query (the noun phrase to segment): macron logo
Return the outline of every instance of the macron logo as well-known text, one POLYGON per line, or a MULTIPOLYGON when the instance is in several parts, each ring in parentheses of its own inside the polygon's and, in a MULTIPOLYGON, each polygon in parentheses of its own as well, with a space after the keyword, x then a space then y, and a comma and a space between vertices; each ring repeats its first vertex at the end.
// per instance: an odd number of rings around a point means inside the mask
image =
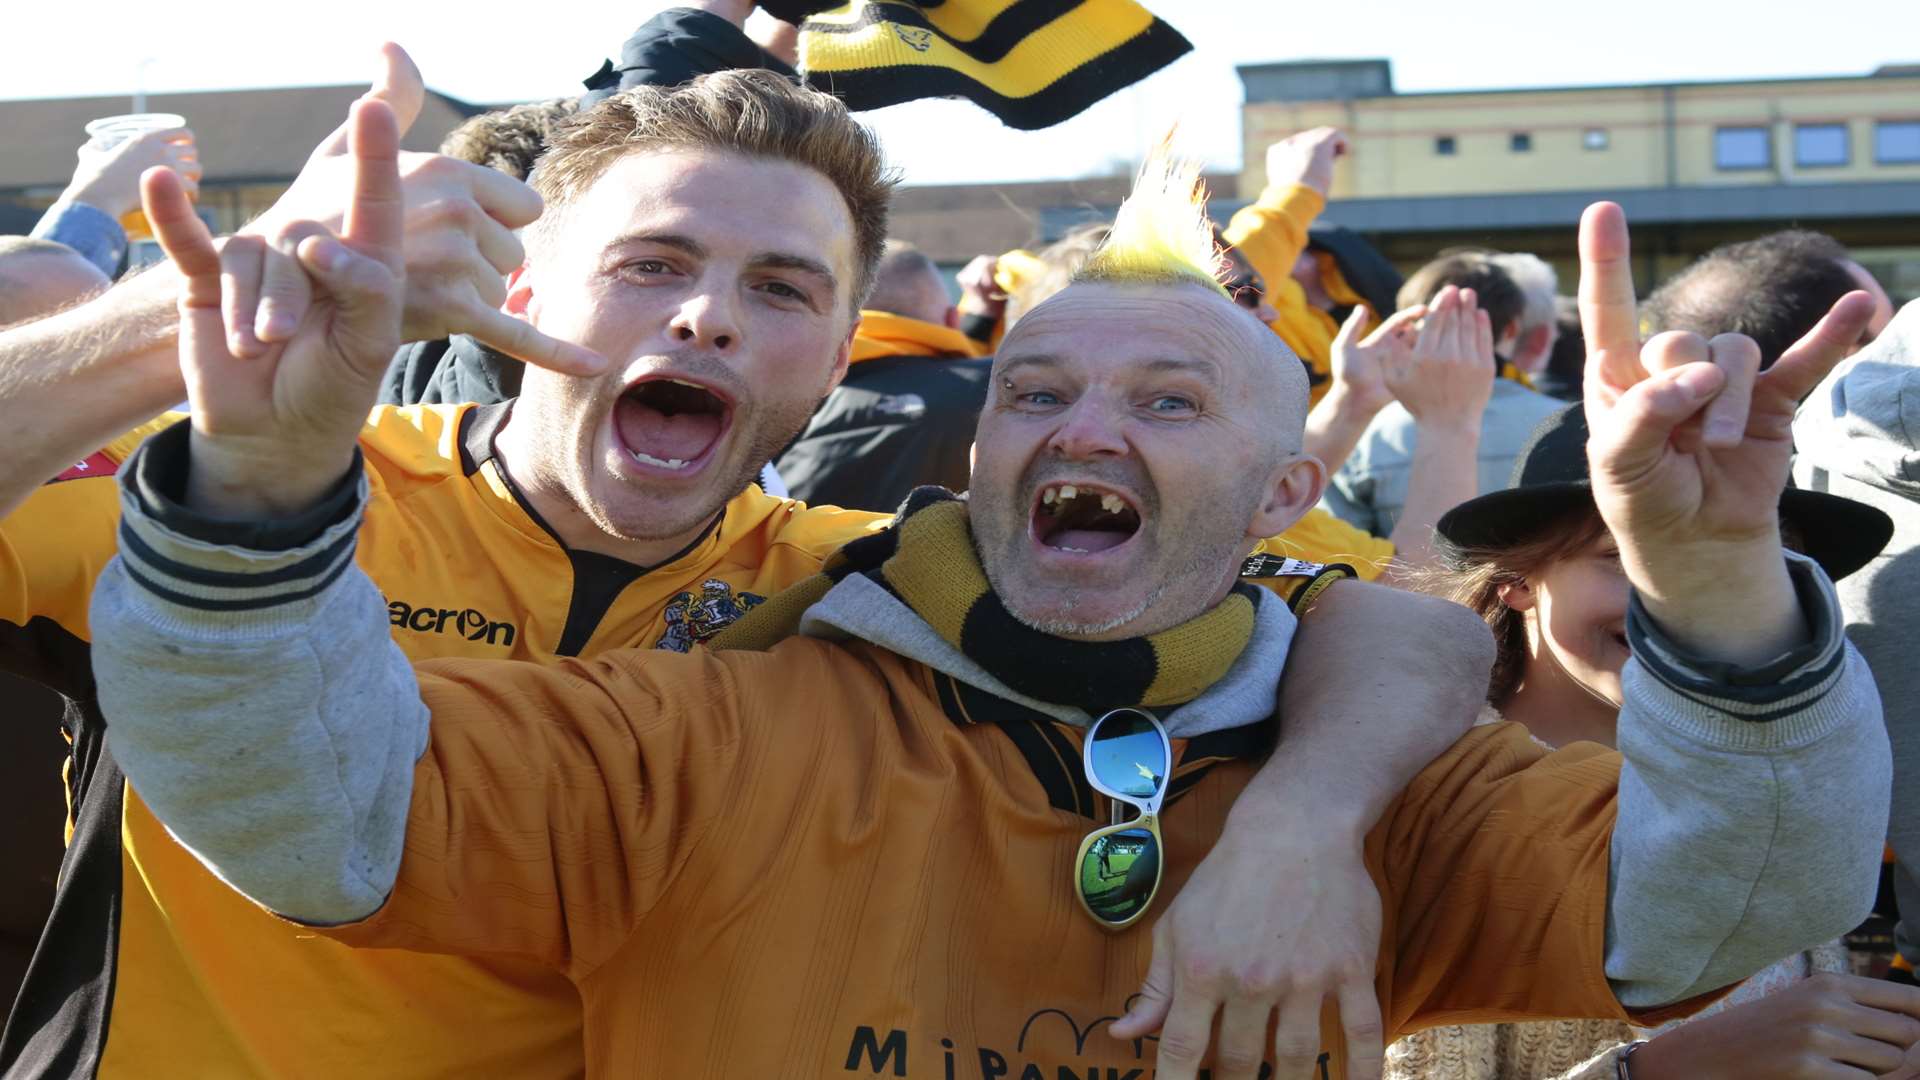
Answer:
POLYGON ((390 601, 388 607, 390 624, 395 628, 425 633, 445 633, 451 631, 471 641, 484 641, 488 644, 511 647, 516 637, 515 628, 509 623, 493 621, 477 610, 470 608, 462 610, 410 605, 401 601, 390 601))

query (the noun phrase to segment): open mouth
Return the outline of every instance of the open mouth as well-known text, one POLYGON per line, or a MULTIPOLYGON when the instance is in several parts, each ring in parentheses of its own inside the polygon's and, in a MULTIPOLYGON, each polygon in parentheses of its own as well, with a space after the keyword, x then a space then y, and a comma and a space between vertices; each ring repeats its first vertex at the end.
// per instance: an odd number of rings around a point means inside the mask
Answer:
POLYGON ((675 377, 653 377, 633 385, 616 402, 614 417, 616 433, 631 457, 641 465, 671 472, 688 472, 704 462, 729 429, 733 413, 731 402, 708 386, 675 377))
POLYGON ((1036 497, 1030 524, 1032 536, 1043 546, 1068 553, 1081 554, 1105 552, 1123 545, 1139 531, 1142 521, 1140 513, 1130 498, 1117 492, 1083 484, 1059 483, 1042 487, 1036 497))

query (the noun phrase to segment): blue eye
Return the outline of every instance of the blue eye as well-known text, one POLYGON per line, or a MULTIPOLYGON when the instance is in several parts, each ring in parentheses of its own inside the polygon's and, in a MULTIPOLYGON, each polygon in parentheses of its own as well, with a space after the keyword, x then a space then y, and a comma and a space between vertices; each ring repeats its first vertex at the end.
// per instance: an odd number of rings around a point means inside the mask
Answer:
POLYGON ((1152 411, 1161 412, 1193 411, 1197 408, 1196 404, 1190 399, 1177 395, 1163 395, 1154 399, 1149 406, 1152 411))
POLYGON ((1048 391, 1033 391, 1018 395, 1017 400, 1030 404, 1045 406, 1050 406, 1060 404, 1061 400, 1058 396, 1048 391))

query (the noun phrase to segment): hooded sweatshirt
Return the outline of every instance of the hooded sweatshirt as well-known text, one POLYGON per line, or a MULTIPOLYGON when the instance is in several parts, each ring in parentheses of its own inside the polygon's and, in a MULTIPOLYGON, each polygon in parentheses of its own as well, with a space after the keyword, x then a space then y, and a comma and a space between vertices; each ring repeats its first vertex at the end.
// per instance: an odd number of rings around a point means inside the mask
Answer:
MULTIPOLYGON (((1920 301, 1907 304, 1874 343, 1841 364, 1803 404, 1792 427, 1798 454, 1793 475, 1800 486, 1853 498, 1884 510, 1894 521, 1893 541, 1867 566, 1838 584, 1849 636, 1865 656, 1881 688, 1895 760, 1895 801, 1889 836, 1897 858, 1896 895, 1901 912, 1920 914, 1920 662, 1920 488, 1920 301)), ((1904 918, 1896 935, 1900 951, 1909 962, 1920 964, 1920 930, 1904 918)))

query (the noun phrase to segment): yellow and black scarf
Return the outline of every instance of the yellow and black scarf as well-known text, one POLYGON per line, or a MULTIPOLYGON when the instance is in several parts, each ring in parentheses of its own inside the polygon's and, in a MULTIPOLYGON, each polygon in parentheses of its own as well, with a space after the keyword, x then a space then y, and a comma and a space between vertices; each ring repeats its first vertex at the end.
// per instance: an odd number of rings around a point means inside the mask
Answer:
POLYGON ((1033 699, 1098 713, 1124 706, 1166 707, 1190 701, 1223 677, 1250 642, 1255 623, 1254 587, 1240 582, 1221 604, 1190 621, 1152 635, 1109 642, 1076 642, 1041 633, 1015 620, 989 585, 971 540, 966 504, 942 488, 916 488, 889 529, 850 542, 827 561, 820 573, 774 595, 711 640, 711 648, 761 650, 797 633, 803 613, 848 575, 864 574, 901 600, 943 638, 1014 691, 1033 699))
POLYGON ((966 97, 1018 130, 1043 128, 1074 116, 1093 103, 1157 71, 1192 49, 1185 37, 1131 0, 763 0, 760 7, 800 28, 800 67, 807 84, 840 97, 853 110, 868 110, 930 97, 966 97))

